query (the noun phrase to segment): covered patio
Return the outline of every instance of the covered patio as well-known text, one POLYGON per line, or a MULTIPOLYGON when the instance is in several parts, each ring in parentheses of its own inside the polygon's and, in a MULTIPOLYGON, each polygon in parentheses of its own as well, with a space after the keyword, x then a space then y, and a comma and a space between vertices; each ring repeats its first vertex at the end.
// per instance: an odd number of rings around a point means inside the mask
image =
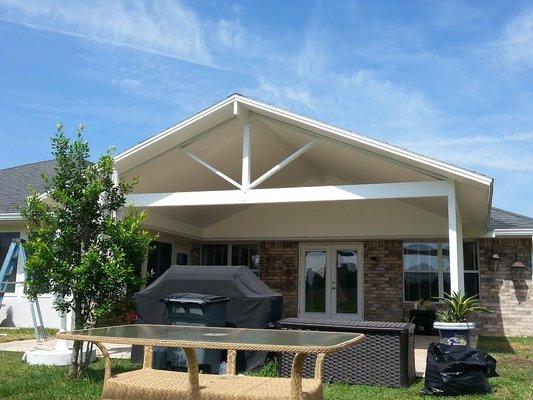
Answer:
POLYGON ((466 170, 423 157, 372 139, 336 128, 234 94, 219 103, 124 152, 115 159, 119 179, 139 178, 139 183, 127 198, 136 208, 150 210, 147 227, 160 234, 161 240, 171 243, 170 258, 172 264, 249 265, 269 286, 285 295, 285 316, 298 316, 347 319, 403 320, 404 300, 402 254, 402 243, 412 241, 440 241, 447 244, 446 257, 449 261, 435 266, 439 271, 438 296, 443 294, 442 278, 449 273, 450 291, 464 292, 463 239, 484 237, 489 214, 493 179, 466 170))

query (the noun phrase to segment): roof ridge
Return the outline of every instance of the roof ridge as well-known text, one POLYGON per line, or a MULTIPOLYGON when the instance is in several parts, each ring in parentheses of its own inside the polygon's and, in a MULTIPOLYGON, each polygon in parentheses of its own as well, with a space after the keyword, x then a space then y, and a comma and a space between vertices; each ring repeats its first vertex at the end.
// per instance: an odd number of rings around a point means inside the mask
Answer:
POLYGON ((510 214, 510 215, 522 218, 525 218, 529 220, 533 221, 533 217, 525 216, 527 215, 520 214, 510 211, 506 210, 496 207, 492 207, 492 210, 495 210, 506 213, 506 214, 510 214))
POLYGON ((55 159, 47 159, 49 160, 45 160, 27 163, 13 166, 1 169, 0 168, 0 172, 12 170, 11 169, 19 168, 32 165, 44 163, 51 162, 55 161, 55 159))

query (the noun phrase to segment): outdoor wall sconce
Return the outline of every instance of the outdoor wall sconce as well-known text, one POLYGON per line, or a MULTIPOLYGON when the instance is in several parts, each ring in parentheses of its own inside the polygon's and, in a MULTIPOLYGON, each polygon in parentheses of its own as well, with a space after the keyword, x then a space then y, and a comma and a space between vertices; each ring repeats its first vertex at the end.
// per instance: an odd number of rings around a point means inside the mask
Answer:
POLYGON ((491 264, 491 270, 493 271, 497 271, 501 262, 501 258, 497 253, 493 253, 491 259, 492 263, 491 264))
POLYGON ((526 269, 527 269, 525 264, 521 261, 517 259, 511 266, 511 271, 514 279, 520 282, 521 281, 523 280, 523 274, 526 269))

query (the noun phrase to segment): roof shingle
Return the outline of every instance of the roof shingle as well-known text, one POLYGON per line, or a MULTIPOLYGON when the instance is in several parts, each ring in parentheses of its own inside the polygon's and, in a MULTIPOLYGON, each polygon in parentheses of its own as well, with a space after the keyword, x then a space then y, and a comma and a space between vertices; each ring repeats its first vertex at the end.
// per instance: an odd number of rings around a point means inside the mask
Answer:
POLYGON ((490 221, 490 230, 499 229, 533 229, 533 218, 518 214, 493 207, 491 210, 490 221))
POLYGON ((55 160, 47 160, 0 170, 0 213, 16 213, 19 211, 17 207, 24 205, 30 187, 40 193, 45 192, 44 183, 42 177, 42 173, 52 176, 54 173, 56 162, 55 160))

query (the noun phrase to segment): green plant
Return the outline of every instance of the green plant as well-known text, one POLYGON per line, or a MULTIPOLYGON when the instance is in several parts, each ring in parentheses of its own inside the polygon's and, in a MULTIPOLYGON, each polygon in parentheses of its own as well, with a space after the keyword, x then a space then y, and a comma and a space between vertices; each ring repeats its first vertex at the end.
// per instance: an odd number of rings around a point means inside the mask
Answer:
MULTIPOLYGON (((56 308, 61 312, 73 311, 75 329, 82 329, 100 325, 108 314, 123 314, 125 306, 131 308, 131 296, 143 282, 140 267, 148 252, 152 235, 142 227, 147 213, 125 208, 125 194, 132 190, 135 182, 126 180, 114 181, 114 162, 111 149, 94 163, 90 162, 90 151, 88 142, 82 138, 83 127, 78 128, 77 138, 71 141, 63 134, 63 127, 59 123, 56 134, 52 138, 52 152, 56 160, 54 177, 43 176, 46 190, 46 197, 35 193, 29 196, 26 206, 20 210, 28 225, 28 237, 27 248, 29 257, 25 267, 26 276, 25 292, 31 299, 43 293, 51 293, 57 296, 56 308), (115 218, 119 210, 123 212, 120 219, 115 218)), ((75 341, 70 369, 71 376, 83 376, 91 357, 82 357, 83 342, 75 341)), ((86 354, 90 354, 92 347, 89 343, 86 354)))
POLYGON ((417 306, 417 309, 422 310, 430 310, 431 308, 431 300, 428 298, 423 298, 425 299, 420 299, 420 300, 416 302, 417 306))
POLYGON ((451 294, 445 294, 444 298, 439 298, 448 308, 437 313, 437 320, 444 322, 465 322, 470 314, 476 312, 490 312, 487 308, 480 306, 479 300, 474 296, 469 297, 468 296, 455 292, 451 294))

